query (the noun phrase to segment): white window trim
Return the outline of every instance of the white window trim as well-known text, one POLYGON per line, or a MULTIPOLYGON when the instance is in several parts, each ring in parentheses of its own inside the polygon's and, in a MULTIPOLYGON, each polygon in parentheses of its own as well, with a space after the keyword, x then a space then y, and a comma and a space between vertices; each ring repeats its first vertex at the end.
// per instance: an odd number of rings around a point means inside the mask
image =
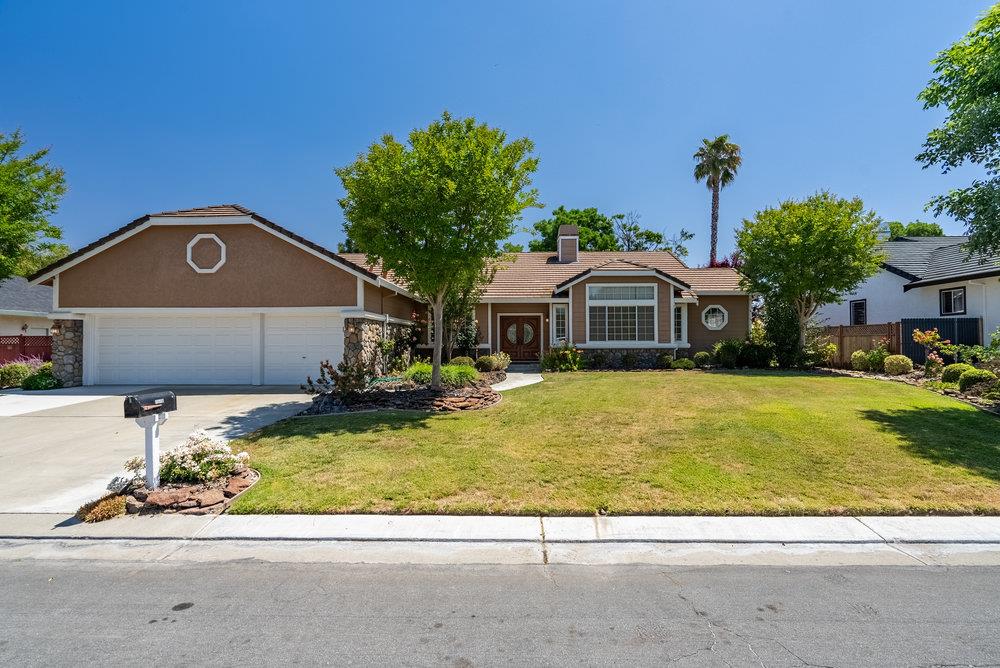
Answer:
POLYGON ((569 324, 570 311, 568 303, 554 303, 550 305, 550 313, 549 317, 550 323, 550 342, 552 346, 560 345, 565 341, 570 341, 569 324), (566 332, 564 337, 560 338, 556 336, 556 310, 561 308, 565 310, 565 326, 566 332))
POLYGON ((217 235, 209 233, 202 233, 194 236, 187 245, 186 254, 187 263, 199 274, 209 274, 217 272, 226 262, 226 246, 217 235), (220 259, 214 266, 206 268, 202 268, 194 262, 192 255, 193 247, 199 242, 204 240, 213 241, 218 245, 220 252, 220 259))
POLYGON ((584 285, 585 307, 585 325, 586 343, 595 345, 599 344, 603 347, 626 347, 647 348, 659 343, 658 324, 659 320, 658 307, 658 292, 659 286, 655 283, 588 283, 584 285), (649 340, 619 341, 590 341, 590 314, 589 310, 591 306, 653 306, 653 338, 649 340), (620 287, 624 285, 634 287, 653 287, 653 299, 631 300, 593 300, 589 297, 590 287, 620 287))
POLYGON ((729 313, 724 307, 718 304, 709 304, 701 311, 701 320, 703 325, 708 329, 712 331, 720 331, 728 325, 729 319, 729 313), (708 310, 713 308, 717 308, 721 310, 723 314, 723 322, 721 326, 717 327, 713 327, 708 324, 706 318, 708 310))
MULTIPOLYGON (((674 308, 672 313, 676 313, 676 309, 680 309, 681 313, 680 327, 681 331, 681 339, 675 337, 671 340, 676 343, 686 343, 688 340, 688 325, 687 321, 688 317, 688 309, 684 303, 679 304, 675 302, 674 308)), ((676 333, 676 325, 672 320, 672 335, 676 333)))

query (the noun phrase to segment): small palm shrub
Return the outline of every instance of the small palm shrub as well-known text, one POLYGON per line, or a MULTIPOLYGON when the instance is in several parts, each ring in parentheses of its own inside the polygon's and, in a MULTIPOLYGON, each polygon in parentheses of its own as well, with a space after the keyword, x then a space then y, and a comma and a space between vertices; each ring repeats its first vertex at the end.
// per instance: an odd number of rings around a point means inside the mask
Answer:
POLYGON ((959 378, 958 383, 959 390, 963 393, 973 393, 978 391, 976 386, 983 385, 987 387, 993 382, 997 380, 997 375, 990 371, 985 369, 974 369, 963 372, 959 378))
POLYGON ((864 372, 870 371, 869 356, 867 351, 863 350, 855 350, 851 356, 851 366, 853 370, 864 372))
POLYGON ((299 386, 308 394, 316 394, 329 392, 342 401, 348 401, 366 389, 371 373, 361 364, 351 364, 346 360, 342 360, 335 369, 328 359, 320 363, 320 372, 316 381, 307 375, 306 385, 299 386))
POLYGON ((28 364, 20 362, 12 362, 0 367, 0 388, 13 387, 19 387, 28 376, 32 374, 32 369, 28 364))
POLYGON ((964 363, 956 363, 944 366, 941 376, 941 381, 948 383, 957 383, 964 372, 976 369, 972 365, 964 363))
POLYGON ((746 341, 741 346, 737 362, 739 366, 757 369, 766 369, 770 367, 773 356, 773 349, 769 344, 746 341))
POLYGON ((693 359, 687 358, 680 358, 672 361, 671 368, 676 369, 687 370, 691 370, 695 368, 695 363, 693 359))
MULTIPOLYGON (((193 484, 205 482, 228 476, 242 471, 249 456, 247 452, 233 453, 231 448, 224 442, 214 438, 199 430, 190 434, 184 445, 160 454, 160 479, 162 483, 184 483, 193 484)), ((133 481, 137 483, 141 482, 145 473, 145 458, 136 456, 125 463, 124 468, 133 474, 133 481)))
POLYGON ((696 366, 700 368, 704 368, 710 366, 713 362, 712 354, 706 351, 700 351, 694 354, 693 359, 696 366))
POLYGON ((103 521, 126 514, 126 503, 124 495, 110 494, 99 499, 85 504, 79 508, 75 516, 79 520, 90 523, 103 521))
POLYGON ((731 369, 737 366, 744 343, 741 339, 725 339, 716 343, 713 348, 713 357, 720 366, 731 369))
MULTIPOLYGON (((474 367, 466 365, 444 364, 441 368, 441 380, 442 384, 453 387, 463 387, 474 383, 478 378, 478 373, 474 367)), ((432 364, 423 362, 419 362, 410 366, 404 374, 405 378, 417 384, 430 384, 432 376, 432 364)))
POLYGON ((884 362, 884 369, 887 374, 896 376, 911 373, 913 369, 912 361, 904 355, 889 355, 884 362))
POLYGON ((544 371, 555 371, 560 372, 567 371, 576 371, 580 369, 582 364, 582 356, 579 350, 578 350, 567 342, 565 342, 558 347, 550 349, 542 358, 541 363, 541 369, 544 371))
POLYGON ((475 361, 470 357, 464 356, 452 357, 449 363, 454 365, 458 365, 475 366, 475 361))
POLYGON ((500 362, 495 355, 486 355, 480 357, 476 360, 474 365, 477 370, 481 372, 492 372, 500 369, 500 362))

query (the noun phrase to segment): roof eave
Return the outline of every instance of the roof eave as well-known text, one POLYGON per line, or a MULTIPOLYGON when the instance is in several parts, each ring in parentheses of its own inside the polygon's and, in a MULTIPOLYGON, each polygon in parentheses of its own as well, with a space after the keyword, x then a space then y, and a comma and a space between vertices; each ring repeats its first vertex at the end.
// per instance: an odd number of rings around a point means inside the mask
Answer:
POLYGON ((986 278, 996 276, 1000 276, 1000 267, 987 271, 967 274, 947 276, 930 279, 918 280, 907 284, 903 286, 903 292, 909 291, 910 289, 948 283, 965 281, 980 278, 986 278))

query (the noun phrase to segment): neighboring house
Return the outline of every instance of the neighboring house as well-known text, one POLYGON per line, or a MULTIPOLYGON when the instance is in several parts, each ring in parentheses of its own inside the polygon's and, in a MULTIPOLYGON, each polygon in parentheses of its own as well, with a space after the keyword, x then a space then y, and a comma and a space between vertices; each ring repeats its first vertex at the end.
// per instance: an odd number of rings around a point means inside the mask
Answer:
POLYGON ((822 308, 816 317, 824 325, 851 325, 895 322, 905 318, 937 318, 972 317, 981 319, 985 338, 988 343, 990 333, 1000 327, 1000 256, 967 258, 966 244, 968 237, 951 236, 947 237, 899 237, 883 243, 882 248, 887 256, 881 271, 861 285, 854 293, 844 296, 842 304, 831 304, 822 308))
MULTIPOLYGON (((400 281, 366 264, 363 254, 335 254, 240 206, 229 205, 145 215, 31 276, 32 284, 53 285, 57 319, 52 356, 57 374, 66 384, 154 383, 231 384, 295 384, 316 373, 321 360, 373 360, 381 339, 401 336, 427 308, 400 281)), ((577 229, 566 225, 560 230, 559 253, 523 253, 499 271, 476 310, 482 352, 504 350, 516 360, 532 360, 564 339, 584 349, 618 356, 628 351, 648 357, 670 349, 702 350, 720 339, 748 336, 751 300, 739 287, 739 275, 731 269, 691 269, 667 252, 579 252, 577 229)))
POLYGON ((52 321, 49 315, 53 306, 53 297, 52 288, 44 285, 30 285, 26 279, 19 277, 14 277, 0 281, 0 336, 22 335, 35 336, 48 336, 52 321))

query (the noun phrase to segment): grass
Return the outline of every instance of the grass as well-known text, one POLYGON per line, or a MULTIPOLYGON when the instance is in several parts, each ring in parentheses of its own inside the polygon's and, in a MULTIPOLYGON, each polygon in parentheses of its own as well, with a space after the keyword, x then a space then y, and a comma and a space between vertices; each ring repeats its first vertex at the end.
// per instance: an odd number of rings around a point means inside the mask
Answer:
POLYGON ((754 372, 710 373, 693 372, 591 373, 549 374, 543 383, 507 392, 494 409, 446 415, 387 412, 288 420, 256 433, 233 447, 248 450, 263 479, 235 502, 231 513, 400 513, 589 515, 599 511, 614 514, 825 514, 1000 513, 1000 420, 946 396, 897 383, 809 374, 754 372))

